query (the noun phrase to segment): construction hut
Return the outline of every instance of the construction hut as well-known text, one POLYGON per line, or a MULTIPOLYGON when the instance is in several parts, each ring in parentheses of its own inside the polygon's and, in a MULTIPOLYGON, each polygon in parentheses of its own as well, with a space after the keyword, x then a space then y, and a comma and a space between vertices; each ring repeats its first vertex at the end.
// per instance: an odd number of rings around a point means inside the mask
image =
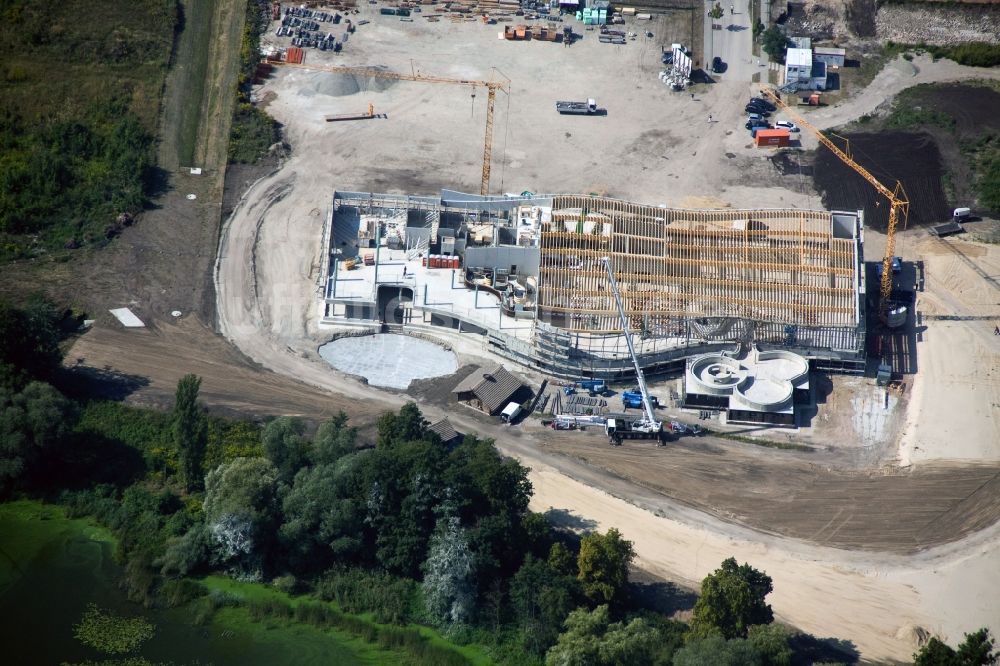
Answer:
POLYGON ((452 391, 458 400, 484 412, 493 415, 498 414, 501 410, 523 386, 522 382, 500 365, 498 364, 489 368, 477 370, 460 382, 452 391))
POLYGON ((427 426, 427 430, 437 435, 446 446, 452 446, 457 444, 462 441, 462 436, 456 431, 453 425, 446 417, 440 420, 427 426))

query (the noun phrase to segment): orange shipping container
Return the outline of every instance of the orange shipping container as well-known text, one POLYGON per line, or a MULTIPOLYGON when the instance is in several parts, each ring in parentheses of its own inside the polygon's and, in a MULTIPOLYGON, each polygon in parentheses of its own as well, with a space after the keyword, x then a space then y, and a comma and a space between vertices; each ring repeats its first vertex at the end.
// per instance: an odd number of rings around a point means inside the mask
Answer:
POLYGON ((755 139, 757 147, 787 147, 790 142, 790 132, 786 129, 762 129, 757 131, 755 139))

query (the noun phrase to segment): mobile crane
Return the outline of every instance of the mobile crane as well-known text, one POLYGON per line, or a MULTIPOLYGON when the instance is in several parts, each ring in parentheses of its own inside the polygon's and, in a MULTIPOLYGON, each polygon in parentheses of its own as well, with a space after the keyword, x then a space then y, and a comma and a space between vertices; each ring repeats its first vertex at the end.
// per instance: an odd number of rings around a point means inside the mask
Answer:
POLYGON ((614 275, 610 257, 602 257, 602 261, 606 269, 612 293, 618 310, 623 332, 636 374, 638 385, 641 392, 644 415, 638 419, 631 421, 624 419, 608 419, 606 423, 606 433, 613 444, 620 444, 625 439, 654 439, 663 441, 662 422, 656 420, 652 405, 652 401, 645 381, 643 373, 634 350, 632 336, 617 284, 614 275))
POLYGON ((829 139, 824 133, 804 119, 787 105, 776 91, 764 87, 761 92, 771 99, 800 125, 813 133, 821 143, 833 152, 841 161, 860 175, 890 202, 889 218, 886 235, 886 246, 882 264, 878 310, 879 319, 890 328, 895 328, 904 324, 907 317, 906 307, 892 303, 894 247, 896 228, 901 218, 905 227, 908 217, 909 201, 901 182, 897 180, 893 190, 888 189, 866 169, 855 161, 849 153, 849 144, 844 145, 847 150, 843 150, 829 139))
POLYGON ((480 195, 485 196, 489 195, 489 187, 492 157, 492 144, 495 101, 497 90, 509 94, 510 80, 505 77, 501 80, 489 80, 457 79, 423 74, 415 71, 409 74, 390 71, 372 67, 358 67, 327 65, 308 65, 301 63, 290 63, 284 60, 269 58, 266 62, 270 64, 309 70, 395 80, 472 86, 474 92, 476 88, 485 87, 487 91, 486 121, 480 195))

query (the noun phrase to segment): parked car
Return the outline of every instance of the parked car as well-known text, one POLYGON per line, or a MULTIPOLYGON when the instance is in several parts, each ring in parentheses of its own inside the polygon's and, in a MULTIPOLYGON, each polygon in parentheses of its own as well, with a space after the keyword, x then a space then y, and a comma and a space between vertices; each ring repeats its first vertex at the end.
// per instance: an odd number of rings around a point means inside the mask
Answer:
POLYGON ((758 104, 751 103, 746 105, 745 110, 748 113, 755 113, 759 115, 765 116, 769 116, 771 112, 762 105, 758 104))
POLYGON ((713 58, 711 68, 714 73, 721 73, 723 70, 723 60, 717 56, 713 58))
POLYGON ((793 123, 789 121, 778 121, 774 124, 776 128, 781 128, 786 129, 790 132, 794 133, 800 131, 799 127, 793 123))
POLYGON ((754 112, 750 112, 747 119, 748 121, 763 120, 764 120, 764 117, 760 114, 754 112))
POLYGON ((759 97, 753 97, 750 101, 751 104, 759 104, 772 113, 776 110, 776 106, 769 101, 763 98, 759 97))
POLYGON ((746 129, 752 131, 756 128, 771 128, 771 125, 767 121, 762 119, 756 120, 748 120, 745 126, 746 129))

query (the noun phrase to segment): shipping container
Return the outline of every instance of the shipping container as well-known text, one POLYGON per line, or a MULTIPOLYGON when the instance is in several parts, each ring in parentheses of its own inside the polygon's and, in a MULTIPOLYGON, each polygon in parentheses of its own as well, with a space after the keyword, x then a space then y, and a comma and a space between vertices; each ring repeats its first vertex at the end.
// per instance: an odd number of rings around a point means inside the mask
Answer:
POLYGON ((755 138, 756 147, 787 147, 790 142, 790 132, 786 129, 758 129, 755 138))

